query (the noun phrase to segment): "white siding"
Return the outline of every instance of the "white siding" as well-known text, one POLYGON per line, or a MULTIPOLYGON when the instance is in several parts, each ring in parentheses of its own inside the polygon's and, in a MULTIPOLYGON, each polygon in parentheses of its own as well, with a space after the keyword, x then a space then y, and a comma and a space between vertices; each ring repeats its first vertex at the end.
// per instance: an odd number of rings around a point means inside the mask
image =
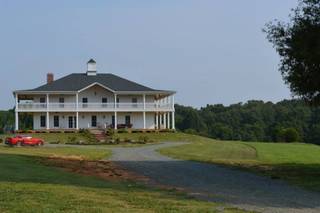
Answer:
POLYGON ((79 93, 79 100, 80 104, 82 102, 82 98, 88 98, 88 103, 100 103, 102 102, 102 98, 106 98, 105 97, 108 99, 108 103, 114 102, 114 95, 113 93, 98 85, 95 85, 79 93))

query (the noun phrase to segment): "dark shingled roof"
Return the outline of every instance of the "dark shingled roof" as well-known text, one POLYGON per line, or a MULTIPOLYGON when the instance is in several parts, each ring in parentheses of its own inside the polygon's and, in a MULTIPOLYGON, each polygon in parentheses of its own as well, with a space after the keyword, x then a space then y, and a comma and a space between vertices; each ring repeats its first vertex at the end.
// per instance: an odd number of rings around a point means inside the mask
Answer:
POLYGON ((91 59, 86 63, 96 63, 96 61, 92 59, 91 59))
MULTIPOLYGON (((74 73, 54 81, 51 83, 43 85, 34 89, 27 91, 78 91, 94 83, 98 83, 115 91, 127 91, 156 92, 162 90, 156 90, 139 84, 120 77, 113 74, 106 73, 104 74, 98 74, 94 76, 87 76, 86 74, 78 73, 74 73)), ((169 92, 171 91, 166 91, 169 92)))

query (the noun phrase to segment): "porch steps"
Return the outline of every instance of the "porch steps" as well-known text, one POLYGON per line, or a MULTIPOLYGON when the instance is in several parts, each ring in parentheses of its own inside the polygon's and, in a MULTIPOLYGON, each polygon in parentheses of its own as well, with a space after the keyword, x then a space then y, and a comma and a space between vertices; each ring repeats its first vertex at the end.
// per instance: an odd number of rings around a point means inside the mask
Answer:
POLYGON ((93 136, 98 140, 96 141, 103 142, 107 141, 107 135, 106 135, 104 130, 96 129, 91 129, 89 130, 91 134, 95 135, 93 136))

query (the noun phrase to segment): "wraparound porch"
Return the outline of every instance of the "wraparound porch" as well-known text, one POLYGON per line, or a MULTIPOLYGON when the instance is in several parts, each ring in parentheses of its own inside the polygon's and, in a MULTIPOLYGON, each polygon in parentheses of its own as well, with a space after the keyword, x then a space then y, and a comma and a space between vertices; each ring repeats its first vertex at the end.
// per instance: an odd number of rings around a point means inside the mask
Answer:
POLYGON ((124 128, 148 130, 174 129, 174 112, 105 112, 32 112, 33 122, 33 130, 74 130, 96 128, 112 128, 116 129, 120 128, 124 128))

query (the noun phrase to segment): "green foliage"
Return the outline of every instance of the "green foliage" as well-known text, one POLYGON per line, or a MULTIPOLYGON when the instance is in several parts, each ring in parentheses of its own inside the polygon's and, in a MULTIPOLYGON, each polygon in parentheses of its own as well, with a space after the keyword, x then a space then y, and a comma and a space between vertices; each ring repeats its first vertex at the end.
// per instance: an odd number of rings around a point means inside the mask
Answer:
POLYGON ((277 142, 281 141, 286 142, 297 141, 320 144, 320 108, 311 108, 300 100, 285 100, 275 104, 270 102, 256 101, 249 101, 245 103, 234 104, 229 106, 224 106, 220 104, 216 105, 208 105, 200 109, 176 105, 176 127, 181 131, 192 134, 197 134, 223 140, 261 141, 270 142, 277 142), (190 115, 194 115, 191 117, 196 120, 193 122, 190 115), (183 118, 188 117, 188 119, 183 118))
POLYGON ((68 138, 68 142, 71 143, 76 143, 77 141, 77 137, 73 136, 69 136, 68 138))
POLYGON ((150 139, 147 135, 144 135, 139 137, 139 142, 147 143, 151 140, 150 139))
POLYGON ((268 23, 264 31, 267 35, 267 39, 271 42, 280 56, 281 60, 279 69, 286 84, 288 84, 293 94, 302 97, 309 102, 316 105, 320 105, 320 38, 320 0, 299 0, 299 5, 290 16, 289 24, 277 20, 273 22, 268 23))
POLYGON ((298 142, 300 138, 299 133, 296 129, 292 128, 285 128, 278 131, 278 137, 277 135, 278 141, 283 142, 298 142))

